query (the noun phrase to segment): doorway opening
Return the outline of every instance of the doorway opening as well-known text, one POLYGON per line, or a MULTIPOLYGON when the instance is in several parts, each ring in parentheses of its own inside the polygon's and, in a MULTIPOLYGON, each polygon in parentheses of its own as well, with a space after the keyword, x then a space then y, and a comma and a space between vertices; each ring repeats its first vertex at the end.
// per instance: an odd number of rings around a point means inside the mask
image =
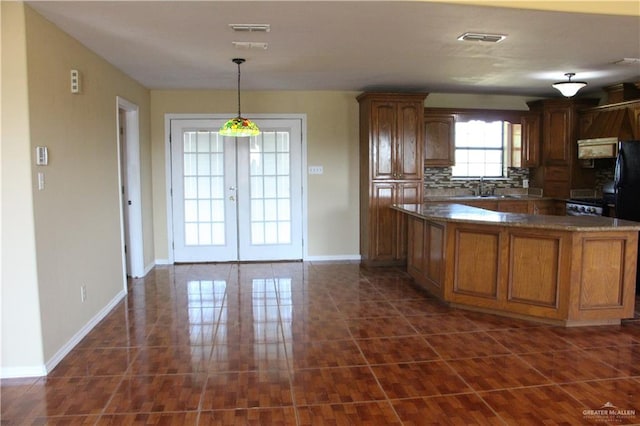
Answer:
POLYGON ((119 165, 121 217, 121 228, 123 263, 124 275, 136 278, 145 276, 143 245, 141 195, 140 149, 139 130, 139 115, 138 106, 121 97, 117 97, 117 134, 119 165))

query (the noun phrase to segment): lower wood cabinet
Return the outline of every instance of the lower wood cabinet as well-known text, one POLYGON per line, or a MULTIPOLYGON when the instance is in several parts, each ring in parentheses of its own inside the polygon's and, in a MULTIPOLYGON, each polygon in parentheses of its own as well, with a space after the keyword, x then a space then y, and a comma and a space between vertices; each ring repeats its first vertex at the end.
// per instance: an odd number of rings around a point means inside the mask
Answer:
POLYGON ((567 326, 618 323, 620 319, 633 317, 636 260, 638 245, 638 233, 629 231, 571 231, 449 222, 442 222, 408 215, 408 272, 418 285, 443 300, 457 306, 516 317, 535 319, 567 326))
POLYGON ((444 293, 443 287, 445 267, 444 246, 445 248, 445 223, 429 222, 409 216, 407 225, 408 235, 407 239, 409 248, 408 250, 407 267, 409 272, 419 285, 438 297, 442 297, 444 293))
POLYGON ((412 204, 422 202, 423 181, 388 181, 374 182, 370 185, 369 205, 360 207, 368 209, 364 212, 369 221, 360 224, 369 227, 361 231, 361 248, 362 262, 366 265, 393 265, 404 264, 406 260, 407 241, 406 216, 390 208, 394 204, 412 204))
POLYGON ((497 210, 501 212, 518 213, 529 213, 530 209, 529 208, 529 202, 525 200, 524 201, 516 200, 508 200, 506 201, 502 200, 498 202, 497 210))

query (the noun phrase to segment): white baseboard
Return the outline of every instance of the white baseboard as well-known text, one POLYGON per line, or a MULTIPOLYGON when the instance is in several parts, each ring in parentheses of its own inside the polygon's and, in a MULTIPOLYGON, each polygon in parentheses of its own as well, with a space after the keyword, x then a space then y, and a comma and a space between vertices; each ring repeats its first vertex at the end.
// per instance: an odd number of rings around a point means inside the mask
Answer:
POLYGON ((37 365, 35 366, 6 367, 3 367, 0 371, 0 378, 3 379, 21 378, 36 377, 41 377, 47 374, 46 365, 37 365))
MULTIPOLYGON (((307 261, 315 261, 319 262, 323 261, 327 262, 334 261, 361 261, 361 254, 348 254, 346 255, 339 255, 317 256, 307 256, 302 260, 307 261)), ((155 259, 155 264, 148 270, 145 272, 147 273, 156 265, 171 265, 174 263, 166 259, 155 259)))
POLYGON ((101 320, 105 318, 116 305, 126 297, 127 292, 123 289, 101 310, 66 343, 50 360, 46 362, 45 369, 45 375, 52 370, 101 320))
POLYGON ((308 256, 303 260, 306 261, 328 262, 335 261, 360 261, 362 257, 358 254, 353 255, 340 255, 318 256, 308 256))
POLYGON ((147 275, 155 266, 155 263, 151 263, 151 264, 146 265, 144 269, 144 273, 143 277, 147 275))

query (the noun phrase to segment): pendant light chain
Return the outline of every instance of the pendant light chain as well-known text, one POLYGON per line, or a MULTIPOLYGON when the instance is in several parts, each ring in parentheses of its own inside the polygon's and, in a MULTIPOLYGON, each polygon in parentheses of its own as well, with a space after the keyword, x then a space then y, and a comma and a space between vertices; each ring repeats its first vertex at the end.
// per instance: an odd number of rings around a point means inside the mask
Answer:
POLYGON ((245 62, 245 59, 239 58, 235 58, 231 61, 238 65, 237 85, 238 116, 231 119, 224 123, 220 129, 219 134, 223 136, 244 137, 256 136, 260 134, 260 130, 257 125, 250 120, 242 117, 241 114, 241 72, 240 65, 245 62))
POLYGON ((243 61, 238 60, 234 61, 236 62, 238 69, 238 80, 237 84, 238 90, 237 89, 238 109, 238 117, 241 117, 241 105, 240 86, 241 76, 240 65, 243 61))

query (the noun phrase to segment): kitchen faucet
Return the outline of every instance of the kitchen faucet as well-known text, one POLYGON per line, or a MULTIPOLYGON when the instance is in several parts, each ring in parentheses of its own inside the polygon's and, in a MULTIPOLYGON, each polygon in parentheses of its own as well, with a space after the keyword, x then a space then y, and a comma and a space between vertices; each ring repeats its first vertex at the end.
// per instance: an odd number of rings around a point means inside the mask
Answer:
POLYGON ((493 193, 493 189, 489 190, 485 190, 484 177, 481 176, 478 184, 477 193, 478 196, 487 196, 492 194, 493 193))

